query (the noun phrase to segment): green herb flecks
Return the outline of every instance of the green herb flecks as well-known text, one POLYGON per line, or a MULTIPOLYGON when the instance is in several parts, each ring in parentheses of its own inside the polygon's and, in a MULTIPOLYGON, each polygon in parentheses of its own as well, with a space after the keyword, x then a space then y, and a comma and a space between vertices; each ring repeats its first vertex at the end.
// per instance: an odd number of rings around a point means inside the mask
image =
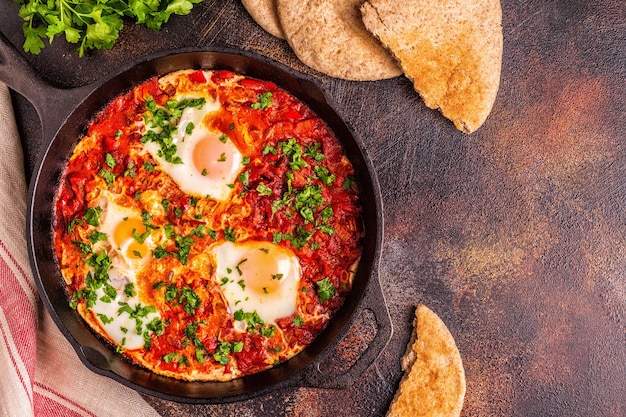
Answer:
POLYGON ((270 91, 266 91, 266 92, 259 94, 257 98, 257 101, 251 104, 251 108, 257 110, 264 110, 272 105, 272 92, 270 91))
POLYGON ((39 54, 45 46, 44 40, 51 42, 57 37, 64 36, 67 42, 78 45, 78 52, 81 57, 90 49, 109 49, 113 47, 127 19, 156 31, 173 15, 188 15, 194 5, 202 0, 164 0, 156 2, 150 0, 118 1, 86 0, 58 0, 54 1, 36 0, 14 0, 20 7, 18 14, 24 21, 23 28, 25 39, 23 46, 24 51, 33 54, 39 54))
POLYGON ((230 361, 230 354, 240 352, 243 350, 243 342, 239 341, 232 343, 225 341, 221 341, 220 345, 216 349, 213 354, 213 359, 217 362, 222 365, 227 365, 230 361))
POLYGON ((261 336, 269 338, 274 336, 275 325, 271 325, 267 326, 263 320, 256 311, 252 312, 245 312, 241 309, 234 312, 233 317, 236 321, 242 321, 246 323, 247 328, 247 332, 260 334, 261 336))
POLYGON ((329 278, 325 278, 317 283, 317 292, 320 302, 324 302, 332 298, 336 294, 336 290, 329 278))
POLYGON ((177 131, 177 125, 185 108, 191 108, 202 109, 206 103, 206 99, 202 98, 175 100, 166 101, 165 106, 158 105, 151 96, 145 102, 146 113, 144 117, 147 129, 141 139, 143 143, 152 142, 158 144, 159 148, 157 155, 162 158, 167 162, 174 164, 182 164, 181 158, 176 155, 177 149, 173 136, 177 131))
POLYGON ((174 284, 165 284, 157 286, 161 282, 156 284, 152 288, 159 289, 165 286, 164 299, 173 306, 181 306, 186 313, 193 316, 201 304, 201 300, 197 293, 189 286, 185 286, 181 288, 178 287, 174 284))

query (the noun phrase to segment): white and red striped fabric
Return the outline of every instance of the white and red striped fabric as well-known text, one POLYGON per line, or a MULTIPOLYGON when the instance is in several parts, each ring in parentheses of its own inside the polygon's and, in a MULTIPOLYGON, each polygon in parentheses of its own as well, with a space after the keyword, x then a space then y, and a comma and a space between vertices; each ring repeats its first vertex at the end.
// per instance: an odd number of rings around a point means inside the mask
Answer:
POLYGON ((29 264, 26 245, 25 217, 27 189, 23 162, 23 154, 18 135, 8 89, 0 82, 0 416, 20 417, 37 416, 158 416, 157 412, 136 392, 110 379, 93 373, 80 362, 70 344, 62 335, 40 302, 29 264))

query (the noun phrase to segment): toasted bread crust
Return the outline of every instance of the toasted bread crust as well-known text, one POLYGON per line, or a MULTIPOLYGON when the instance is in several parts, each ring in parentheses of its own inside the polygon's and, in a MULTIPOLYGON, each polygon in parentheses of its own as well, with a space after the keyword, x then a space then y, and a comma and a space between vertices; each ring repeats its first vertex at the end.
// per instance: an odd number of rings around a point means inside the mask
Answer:
POLYGON ((243 5, 256 23, 269 33, 279 38, 284 39, 284 34, 278 18, 275 0, 242 0, 243 5))
POLYGON ((389 78, 401 75, 402 71, 392 56, 364 26, 360 16, 359 7, 362 0, 310 0, 303 2, 288 0, 276 0, 279 18, 287 41, 300 60, 308 66, 329 76, 356 81, 375 80, 389 78))
POLYGON ((402 368, 405 372, 386 417, 458 417, 462 409, 466 387, 464 368, 459 352, 453 337, 441 319, 432 311, 422 304, 416 310, 416 316, 414 320, 414 330, 406 352, 402 360, 402 368))
POLYGON ((438 109, 462 131, 468 133, 473 132, 481 126, 491 111, 499 88, 503 45, 502 28, 502 12, 499 0, 418 0, 408 3, 389 0, 368 0, 361 7, 362 17, 366 28, 384 44, 398 60, 406 76, 413 81, 414 86, 428 107, 438 109))

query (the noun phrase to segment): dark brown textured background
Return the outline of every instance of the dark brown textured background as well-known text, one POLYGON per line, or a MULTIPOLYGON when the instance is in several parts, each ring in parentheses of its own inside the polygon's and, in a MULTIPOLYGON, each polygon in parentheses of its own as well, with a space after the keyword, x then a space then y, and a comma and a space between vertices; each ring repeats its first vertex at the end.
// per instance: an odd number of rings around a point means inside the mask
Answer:
MULTIPOLYGON (((394 326, 394 337, 379 359, 352 387, 344 390, 294 389, 227 405, 186 405, 145 397, 164 416, 380 416, 385 414, 401 376, 399 360, 408 341, 415 304, 424 302, 444 319, 457 341, 466 368, 467 390, 463 416, 625 416, 626 408, 626 5, 623 0, 576 1, 502 0, 504 51, 500 90, 493 111, 484 126, 472 135, 461 134, 438 113, 424 107, 408 80, 402 77, 376 82, 349 82, 319 75, 300 64, 284 42, 262 31, 250 18, 238 0, 204 0, 186 17, 173 17, 159 34, 128 24, 113 50, 93 52, 82 59, 60 38, 38 56, 26 56, 33 66, 52 82, 71 87, 99 79, 119 65, 134 61, 138 56, 179 47, 217 45, 252 50, 315 77, 336 108, 364 142, 376 168, 384 198, 385 231, 380 276, 394 326)), ((23 98, 14 95, 27 161, 27 172, 32 170, 42 139, 33 109, 23 98)), ((8 0, 0 0, 0 30, 18 47, 23 41, 17 5, 8 0)), ((367 317, 349 339, 360 344, 374 329, 367 317)))

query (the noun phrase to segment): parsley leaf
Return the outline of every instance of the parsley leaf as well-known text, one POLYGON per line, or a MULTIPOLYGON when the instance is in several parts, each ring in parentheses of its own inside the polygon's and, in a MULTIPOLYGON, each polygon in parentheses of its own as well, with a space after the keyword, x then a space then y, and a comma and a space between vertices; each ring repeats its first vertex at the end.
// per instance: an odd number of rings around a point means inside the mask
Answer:
POLYGON ((266 91, 266 92, 259 94, 257 98, 258 101, 252 104, 251 103, 251 108, 257 110, 264 110, 272 105, 272 92, 270 91, 266 91))
POLYGON ((101 211, 102 213, 102 208, 98 206, 92 208, 91 207, 86 210, 84 217, 86 223, 93 226, 98 226, 99 224, 99 218, 101 211))
POLYGON ((115 180, 116 177, 114 173, 113 174, 110 170, 103 168, 99 170, 98 175, 103 178, 106 182, 107 186, 111 186, 115 180))
POLYGON ((256 189, 260 196, 268 196, 272 194, 272 189, 263 183, 259 183, 256 189))
POLYGON ((317 283, 317 292, 320 302, 324 302, 332 298, 335 294, 336 290, 329 278, 325 278, 317 283))
POLYGON ((123 16, 131 19, 140 25, 144 25, 150 29, 157 31, 168 21, 171 15, 184 15, 189 14, 194 5, 203 0, 163 0, 159 1, 145 0, 129 1, 83 0, 44 1, 40 0, 13 0, 21 7, 18 12, 19 17, 24 20, 23 29, 25 40, 23 47, 24 51, 35 55, 40 53, 45 46, 43 40, 47 39, 51 43, 55 37, 64 36, 66 41, 78 45, 78 52, 81 57, 90 49, 109 49, 113 47, 124 25, 123 16))

